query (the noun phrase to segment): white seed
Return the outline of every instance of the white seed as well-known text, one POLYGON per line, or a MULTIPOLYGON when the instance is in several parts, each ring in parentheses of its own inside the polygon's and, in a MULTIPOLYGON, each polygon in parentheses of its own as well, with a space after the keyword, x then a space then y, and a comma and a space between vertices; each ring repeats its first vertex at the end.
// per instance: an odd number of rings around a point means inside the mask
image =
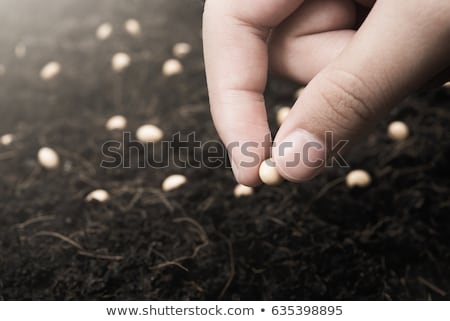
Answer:
POLYGON ((173 47, 172 51, 174 56, 178 58, 182 58, 189 54, 191 52, 192 48, 192 47, 189 43, 181 42, 180 43, 176 43, 173 47))
POLYGON ((164 75, 168 77, 181 73, 183 70, 183 66, 180 61, 179 61, 176 59, 168 59, 168 60, 164 62, 162 69, 163 76, 164 75))
POLYGON ((370 175, 367 171, 363 170, 354 170, 350 172, 349 172, 346 177, 346 183, 347 187, 351 188, 356 187, 366 187, 370 185, 372 180, 370 175))
POLYGON ((94 200, 100 202, 106 202, 110 200, 110 196, 108 192, 105 190, 101 189, 97 189, 89 193, 85 198, 86 202, 90 202, 94 200))
POLYGON ((27 52, 27 49, 25 45, 21 43, 20 43, 16 45, 14 52, 15 52, 15 56, 19 59, 21 59, 25 57, 27 52))
POLYGON ((288 115, 291 109, 290 107, 281 107, 277 112, 276 119, 277 119, 277 123, 280 127, 283 122, 284 122, 288 115))
POLYGON ((450 81, 448 82, 447 82, 442 86, 449 89, 450 89, 450 81))
POLYGON ((52 149, 48 147, 42 147, 38 152, 38 160, 41 166, 42 166, 47 169, 53 169, 59 166, 59 157, 55 150, 52 149))
POLYGON ((116 72, 120 72, 127 68, 130 65, 131 59, 129 55, 121 52, 122 53, 117 53, 113 56, 112 61, 112 69, 116 72))
POLYGON ((294 94, 294 96, 297 100, 301 95, 301 94, 304 89, 304 87, 300 87, 299 90, 298 88, 294 94))
POLYGON ((407 125, 403 122, 399 121, 393 121, 388 127, 388 136, 393 140, 398 141, 402 141, 406 139, 409 135, 409 129, 407 125))
POLYGON ((141 141, 147 143, 157 142, 161 140, 163 137, 163 131, 159 128, 157 126, 151 125, 144 125, 140 127, 139 127, 136 132, 136 137, 141 141))
POLYGON ((140 24, 137 20, 133 19, 130 19, 126 21, 124 26, 126 31, 131 35, 134 36, 138 36, 141 32, 141 28, 140 24))
POLYGON ((127 123, 127 119, 124 116, 120 115, 117 115, 113 116, 108 120, 106 124, 106 128, 109 130, 122 130, 126 127, 127 123))
POLYGON ((98 27, 96 31, 96 37, 100 40, 105 40, 109 38, 112 35, 113 29, 112 25, 109 23, 104 23, 99 26, 98 27))
POLYGON ((0 64, 0 76, 4 75, 6 71, 6 67, 2 64, 0 64))
POLYGON ((277 185, 281 184, 283 180, 282 176, 281 176, 275 166, 275 164, 272 159, 268 159, 261 163, 259 170, 259 175, 262 182, 268 185, 274 186, 277 185))
POLYGON ((10 145, 13 141, 14 139, 14 135, 12 134, 6 134, 0 137, 0 143, 5 146, 6 146, 10 145))
POLYGON ((245 185, 239 184, 238 183, 234 189, 234 195, 237 199, 238 198, 245 196, 249 196, 252 195, 254 191, 253 188, 245 185))
POLYGON ((40 76, 43 80, 48 80, 52 79, 58 75, 60 73, 61 69, 61 65, 57 62, 50 62, 47 64, 41 69, 40 76))
POLYGON ((187 178, 183 175, 176 174, 168 177, 163 181, 162 186, 162 190, 166 192, 176 189, 183 185, 187 182, 187 178))

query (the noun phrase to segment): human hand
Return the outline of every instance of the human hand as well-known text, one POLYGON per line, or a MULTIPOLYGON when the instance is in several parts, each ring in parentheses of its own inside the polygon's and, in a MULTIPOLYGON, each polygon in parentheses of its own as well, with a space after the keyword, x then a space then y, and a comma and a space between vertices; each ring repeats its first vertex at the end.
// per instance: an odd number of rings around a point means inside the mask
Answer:
POLYGON ((239 183, 251 186, 259 184, 258 169, 261 162, 270 156, 271 148, 263 143, 270 134, 267 119, 263 94, 269 68, 307 85, 275 137, 272 156, 281 175, 292 182, 306 180, 317 174, 323 166, 289 165, 296 154, 302 153, 305 144, 312 143, 315 148, 308 149, 306 157, 310 161, 324 161, 329 147, 324 140, 324 132, 331 131, 335 142, 341 140, 354 141, 363 136, 396 104, 413 91, 436 79, 444 80, 450 70, 450 2, 441 0, 419 1, 361 0, 206 0, 203 20, 203 31, 205 63, 213 120, 221 138, 231 154, 233 171, 239 183), (236 146, 242 146, 246 142, 259 143, 245 150, 236 146), (250 167, 246 162, 253 161, 256 155, 258 160, 250 167), (287 143, 290 148, 282 150, 283 143, 287 143))

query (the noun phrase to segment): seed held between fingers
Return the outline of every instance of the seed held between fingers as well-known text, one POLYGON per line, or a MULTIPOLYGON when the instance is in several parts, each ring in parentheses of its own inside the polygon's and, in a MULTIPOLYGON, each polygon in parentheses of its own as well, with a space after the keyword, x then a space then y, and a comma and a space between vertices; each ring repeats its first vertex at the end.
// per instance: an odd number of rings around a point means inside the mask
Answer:
POLYGON ((290 107, 281 107, 277 112, 276 119, 277 119, 277 123, 280 127, 283 122, 284 122, 288 115, 291 109, 290 107))
POLYGON ((283 178, 282 177, 279 173, 277 169, 273 160, 271 159, 267 159, 261 163, 259 170, 259 175, 262 182, 267 185, 274 186, 281 184, 283 182, 283 178))

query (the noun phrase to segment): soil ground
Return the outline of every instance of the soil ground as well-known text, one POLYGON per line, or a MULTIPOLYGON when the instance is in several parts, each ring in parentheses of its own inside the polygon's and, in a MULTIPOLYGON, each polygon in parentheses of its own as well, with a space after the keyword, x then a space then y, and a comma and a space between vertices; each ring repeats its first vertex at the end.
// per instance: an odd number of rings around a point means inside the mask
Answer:
MULTIPOLYGON (((129 169, 100 169, 100 147, 107 140, 121 138, 121 134, 108 132, 103 126, 110 116, 120 113, 128 118, 130 132, 147 121, 161 127, 167 136, 178 131, 186 135, 194 130, 200 141, 219 140, 210 119, 201 48, 201 1, 163 0, 83 1, 77 0, 15 1, 1 1, 0 60, 7 70, 0 78, 0 134, 13 132, 17 139, 9 146, 0 146, 0 300, 183 300, 187 299, 278 300, 368 299, 373 300, 450 300, 450 193, 448 164, 450 160, 450 91, 443 88, 414 95, 400 104, 369 138, 354 148, 348 157, 351 167, 369 170, 374 183, 367 189, 348 190, 342 180, 349 168, 332 168, 312 181, 301 184, 284 183, 278 187, 259 187, 253 196, 235 199, 233 193, 235 182, 229 169, 187 168, 139 169, 136 163, 129 169), (183 59, 185 73, 170 78, 163 77, 160 72, 163 61, 171 56, 171 47, 180 40, 193 44, 193 52, 183 59), (40 146, 52 146, 61 156, 62 164, 58 170, 45 171, 37 164, 36 153, 40 146), (403 143, 392 143, 385 135, 388 120, 404 120, 411 128, 412 136, 403 143), (160 188, 163 179, 174 172, 188 176, 189 183, 175 191, 164 193, 160 188), (130 68, 118 75, 111 72, 110 59, 118 51, 128 52, 133 60, 130 68), (59 61, 64 69, 56 80, 45 82, 39 79, 39 69, 50 60, 59 61), (85 203, 84 196, 95 188, 107 189, 113 198, 108 203, 85 203), (142 24, 142 37, 134 38, 123 32, 123 24, 127 18, 137 18, 142 24), (94 37, 97 26, 104 21, 113 23, 114 31, 110 39, 100 42, 94 37), (20 60, 13 55, 17 43, 26 43, 27 55, 20 60)), ((276 105, 293 103, 296 84, 272 77, 267 90, 268 113, 274 133, 276 105)))

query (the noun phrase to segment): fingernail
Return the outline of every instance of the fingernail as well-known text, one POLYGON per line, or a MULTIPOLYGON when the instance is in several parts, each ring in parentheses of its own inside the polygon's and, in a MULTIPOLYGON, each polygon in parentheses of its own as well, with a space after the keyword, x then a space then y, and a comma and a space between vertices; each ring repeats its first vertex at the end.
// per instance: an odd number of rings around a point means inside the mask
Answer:
POLYGON ((325 164, 325 159, 326 155, 325 150, 324 143, 318 139, 312 134, 305 130, 301 129, 297 129, 290 134, 280 143, 275 146, 273 155, 279 171, 282 176, 288 180, 296 182, 308 180, 315 176, 325 164))

